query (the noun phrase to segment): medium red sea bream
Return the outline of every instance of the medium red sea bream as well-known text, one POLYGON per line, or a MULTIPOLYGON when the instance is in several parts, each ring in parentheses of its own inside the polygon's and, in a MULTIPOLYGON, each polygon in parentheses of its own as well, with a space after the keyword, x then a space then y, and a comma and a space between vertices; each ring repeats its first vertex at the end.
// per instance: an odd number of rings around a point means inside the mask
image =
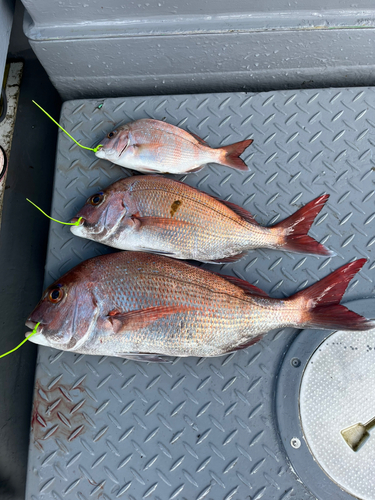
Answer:
POLYGON ((248 211, 230 202, 221 201, 183 183, 159 176, 150 175, 125 178, 113 184, 106 189, 91 196, 72 222, 80 221, 79 226, 71 226, 72 233, 78 236, 94 240, 119 249, 153 252, 180 259, 192 259, 200 261, 220 263, 238 260, 250 249, 263 248, 330 256, 335 254, 307 234, 315 218, 325 205, 329 195, 322 195, 301 208, 288 218, 271 227, 260 226, 248 211))

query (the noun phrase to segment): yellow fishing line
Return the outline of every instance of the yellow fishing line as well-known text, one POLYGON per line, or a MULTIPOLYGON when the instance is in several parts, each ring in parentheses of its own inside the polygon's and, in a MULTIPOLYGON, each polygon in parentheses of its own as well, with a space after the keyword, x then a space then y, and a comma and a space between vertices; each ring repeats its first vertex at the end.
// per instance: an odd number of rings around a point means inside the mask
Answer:
POLYGON ((75 223, 68 223, 57 220, 53 218, 46 214, 43 210, 30 200, 26 198, 26 200, 32 204, 34 206, 47 217, 52 220, 61 224, 68 225, 72 225, 79 226, 82 218, 81 216, 75 223))
POLYGON ((4 354, 0 355, 0 359, 1 358, 15 351, 19 348, 32 336, 37 333, 37 329, 40 324, 40 322, 38 322, 35 327, 32 333, 21 342, 18 346, 4 354))
POLYGON ((84 149, 94 151, 92 152, 97 152, 98 150, 102 145, 99 144, 99 145, 94 148, 92 148, 86 147, 82 145, 69 134, 64 128, 47 113, 40 105, 33 100, 31 101, 48 116, 63 132, 67 135, 80 147, 84 149))

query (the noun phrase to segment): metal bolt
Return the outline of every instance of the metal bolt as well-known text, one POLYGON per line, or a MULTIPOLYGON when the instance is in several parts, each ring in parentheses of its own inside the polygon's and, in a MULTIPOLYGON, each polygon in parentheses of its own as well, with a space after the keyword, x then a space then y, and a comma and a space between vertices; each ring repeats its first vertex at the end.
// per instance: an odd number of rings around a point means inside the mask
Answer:
POLYGON ((296 368, 297 366, 298 368, 301 364, 301 361, 297 358, 292 358, 290 362, 292 366, 296 368))
POLYGON ((293 437, 290 442, 292 447, 296 449, 300 448, 301 444, 301 442, 298 438, 294 437, 293 437))

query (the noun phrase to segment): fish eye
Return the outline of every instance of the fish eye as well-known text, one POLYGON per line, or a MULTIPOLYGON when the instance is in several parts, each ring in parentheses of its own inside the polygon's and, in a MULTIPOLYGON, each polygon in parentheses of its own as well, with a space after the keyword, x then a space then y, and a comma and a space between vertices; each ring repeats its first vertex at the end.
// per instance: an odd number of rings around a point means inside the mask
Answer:
POLYGON ((96 206, 100 205, 104 198, 104 194, 102 193, 99 193, 95 194, 89 198, 89 203, 94 206, 96 206))
POLYGON ((51 290, 48 296, 50 302, 55 303, 57 303, 61 301, 64 295, 64 293, 62 289, 60 288, 55 288, 51 290))
POLYGON ((110 131, 112 132, 108 133, 107 137, 110 138, 114 137, 116 133, 116 131, 110 131))

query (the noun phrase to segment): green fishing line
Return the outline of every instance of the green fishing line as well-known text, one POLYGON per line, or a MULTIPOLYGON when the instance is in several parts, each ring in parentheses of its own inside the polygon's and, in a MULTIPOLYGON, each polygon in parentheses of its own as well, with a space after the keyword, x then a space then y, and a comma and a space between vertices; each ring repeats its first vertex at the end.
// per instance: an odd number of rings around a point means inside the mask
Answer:
POLYGON ((90 148, 82 145, 69 134, 64 128, 47 113, 40 105, 33 100, 31 101, 46 114, 62 131, 66 134, 80 147, 84 149, 94 151, 92 152, 97 152, 102 145, 100 144, 94 148, 90 148))
POLYGON ((26 198, 26 200, 32 204, 34 206, 47 217, 52 220, 61 224, 68 225, 72 225, 79 226, 82 218, 81 216, 75 223, 68 223, 57 220, 53 218, 46 214, 43 210, 30 200, 26 198))
POLYGON ((0 355, 0 359, 1 358, 15 351, 19 348, 32 336, 37 333, 37 329, 40 324, 40 322, 38 322, 35 327, 32 333, 23 340, 18 346, 4 354, 0 355))

